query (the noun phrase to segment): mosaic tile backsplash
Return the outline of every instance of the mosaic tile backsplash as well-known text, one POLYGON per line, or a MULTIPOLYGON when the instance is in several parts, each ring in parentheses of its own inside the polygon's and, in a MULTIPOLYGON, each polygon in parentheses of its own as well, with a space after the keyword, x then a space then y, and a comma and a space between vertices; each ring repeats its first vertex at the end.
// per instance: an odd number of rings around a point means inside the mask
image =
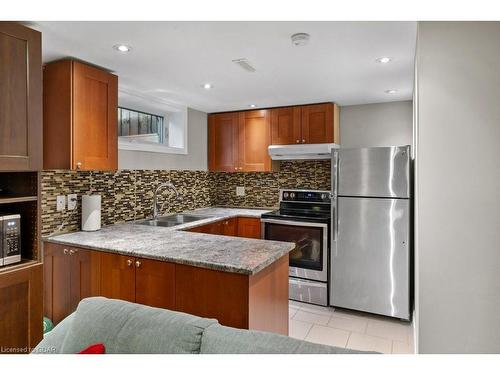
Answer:
POLYGON ((200 171, 160 170, 121 170, 114 172, 87 171, 50 170, 41 172, 42 236, 79 230, 81 217, 81 194, 102 194, 101 222, 105 225, 152 217, 153 192, 160 183, 170 181, 176 186, 182 196, 182 200, 176 200, 173 192, 167 189, 160 194, 159 201, 163 205, 162 212, 179 212, 203 207, 216 206, 259 208, 270 208, 278 206, 278 191, 282 188, 291 188, 330 189, 330 161, 289 161, 281 163, 280 171, 274 172, 234 173, 200 171), (65 195, 76 193, 79 199, 76 211, 56 212, 56 195, 65 195), (245 186, 245 196, 236 196, 236 186, 245 186))

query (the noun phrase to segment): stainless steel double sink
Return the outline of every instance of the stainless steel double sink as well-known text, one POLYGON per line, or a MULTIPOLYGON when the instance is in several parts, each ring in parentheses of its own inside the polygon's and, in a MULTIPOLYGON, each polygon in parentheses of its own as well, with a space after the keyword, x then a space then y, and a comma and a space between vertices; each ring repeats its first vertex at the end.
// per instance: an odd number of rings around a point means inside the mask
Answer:
POLYGON ((172 214, 174 215, 161 216, 155 219, 148 219, 134 222, 134 224, 152 226, 171 227, 192 222, 198 221, 213 217, 214 216, 207 216, 188 214, 172 214))

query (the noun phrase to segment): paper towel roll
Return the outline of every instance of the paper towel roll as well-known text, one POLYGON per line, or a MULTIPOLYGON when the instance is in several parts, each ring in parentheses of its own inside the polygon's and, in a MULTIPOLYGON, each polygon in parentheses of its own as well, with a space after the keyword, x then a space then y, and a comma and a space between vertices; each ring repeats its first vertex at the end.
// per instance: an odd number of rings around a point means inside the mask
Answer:
POLYGON ((101 195, 82 195, 82 231, 95 231, 101 228, 101 195))

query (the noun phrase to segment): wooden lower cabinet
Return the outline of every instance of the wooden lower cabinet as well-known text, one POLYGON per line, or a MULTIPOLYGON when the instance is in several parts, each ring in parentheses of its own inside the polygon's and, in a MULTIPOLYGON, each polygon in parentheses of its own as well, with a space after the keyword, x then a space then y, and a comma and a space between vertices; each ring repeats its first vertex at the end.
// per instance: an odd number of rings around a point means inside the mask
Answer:
POLYGON ((237 236, 240 237, 250 238, 261 239, 261 224, 260 219, 255 218, 239 217, 238 220, 238 227, 237 236))
MULTIPOLYGON (((288 255, 284 256, 255 275, 249 275, 220 271, 185 265, 78 248, 69 249, 63 246, 45 243, 45 314, 53 319, 56 324, 74 310, 81 299, 91 296, 103 296, 108 298, 119 299, 151 306, 185 312, 198 316, 217 319, 221 324, 238 328, 263 330, 288 335, 288 255), (71 255, 65 254, 65 250, 79 250, 71 255), (76 294, 78 284, 81 292, 76 294)), ((228 231, 236 231, 236 219, 232 219, 226 226, 228 231)))
POLYGON ((135 302, 135 258, 133 257, 103 252, 100 255, 100 295, 109 298, 118 299, 135 302))
POLYGON ((219 221, 212 223, 203 225, 189 229, 187 230, 192 232, 213 234, 260 239, 261 237, 261 223, 259 218, 238 217, 219 221))
POLYGON ((176 264, 175 286, 176 310, 203 317, 217 319, 220 324, 236 328, 260 330, 288 335, 288 254, 255 275, 248 275, 225 272, 176 264))
POLYGON ((56 324, 58 323, 75 310, 80 300, 89 297, 99 295, 99 254, 88 250, 49 243, 45 243, 44 248, 44 273, 43 277, 44 281, 44 314, 56 324))
POLYGON ((2 353, 28 353, 41 341, 43 334, 43 323, 42 274, 42 264, 37 264, 32 266, 0 274, 0 348, 2 348, 2 353))
POLYGON ((137 264, 135 285, 136 289, 135 296, 135 302, 150 306, 175 310, 175 289, 174 289, 176 270, 175 264, 166 262, 146 259, 136 259, 137 264))

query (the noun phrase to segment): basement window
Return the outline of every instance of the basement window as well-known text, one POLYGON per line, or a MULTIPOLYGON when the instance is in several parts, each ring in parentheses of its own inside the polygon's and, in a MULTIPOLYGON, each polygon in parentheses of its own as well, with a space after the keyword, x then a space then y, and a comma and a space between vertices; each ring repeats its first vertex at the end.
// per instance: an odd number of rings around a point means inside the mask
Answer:
POLYGON ((169 132, 168 125, 167 127, 168 121, 165 121, 165 117, 157 114, 153 114, 127 108, 118 107, 118 135, 123 140, 128 140, 134 142, 143 142, 157 144, 168 144, 169 132))

